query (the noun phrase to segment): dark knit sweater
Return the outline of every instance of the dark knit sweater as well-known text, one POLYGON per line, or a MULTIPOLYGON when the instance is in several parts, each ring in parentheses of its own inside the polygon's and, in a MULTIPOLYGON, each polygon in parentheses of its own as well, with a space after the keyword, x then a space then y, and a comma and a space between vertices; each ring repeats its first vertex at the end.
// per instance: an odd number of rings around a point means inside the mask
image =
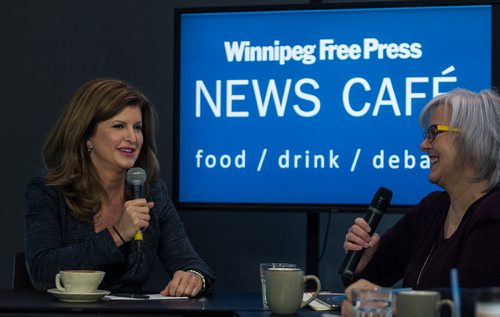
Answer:
MULTIPOLYGON (((211 291, 214 280, 213 272, 194 250, 185 232, 183 225, 162 181, 158 180, 152 185, 148 199, 156 204, 150 211, 150 225, 143 233, 144 239, 141 243, 141 253, 137 249, 137 242, 131 241, 118 248, 107 229, 95 233, 94 224, 81 221, 71 215, 61 192, 54 187, 46 186, 45 178, 37 176, 32 178, 27 187, 25 195, 25 214, 24 229, 25 251, 32 282, 38 290, 43 290, 55 287, 54 277, 60 270, 71 269, 92 269, 105 271, 106 275, 99 288, 109 290, 140 290, 151 274, 156 257, 158 256, 167 272, 171 275, 178 270, 194 269, 204 274, 207 282, 207 287, 204 293, 211 291)), ((163 284, 167 286, 167 280, 163 284)))

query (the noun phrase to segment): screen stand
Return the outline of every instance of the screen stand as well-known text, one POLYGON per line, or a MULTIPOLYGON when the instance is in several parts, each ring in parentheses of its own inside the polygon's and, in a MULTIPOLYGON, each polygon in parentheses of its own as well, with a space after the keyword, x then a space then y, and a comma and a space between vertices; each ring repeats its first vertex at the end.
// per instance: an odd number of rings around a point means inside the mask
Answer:
MULTIPOLYGON (((307 212, 307 229, 306 236, 307 234, 306 255, 306 270, 307 274, 311 274, 315 275, 319 277, 319 250, 320 216, 320 212, 307 212)), ((307 285, 306 289, 310 289, 309 285, 307 285)))

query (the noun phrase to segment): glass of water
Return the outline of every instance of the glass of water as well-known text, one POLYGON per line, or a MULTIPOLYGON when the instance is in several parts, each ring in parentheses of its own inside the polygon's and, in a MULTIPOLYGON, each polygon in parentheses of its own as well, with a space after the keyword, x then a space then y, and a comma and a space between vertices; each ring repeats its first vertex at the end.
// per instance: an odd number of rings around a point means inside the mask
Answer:
POLYGON ((354 317, 392 317, 392 301, 393 303, 392 290, 389 288, 376 288, 372 289, 352 289, 352 300, 354 315, 354 317))
POLYGON ((268 303, 267 305, 266 288, 265 271, 270 268, 296 268, 296 264, 286 263, 260 263, 260 275, 262 290, 262 299, 263 307, 265 308, 269 308, 268 303))

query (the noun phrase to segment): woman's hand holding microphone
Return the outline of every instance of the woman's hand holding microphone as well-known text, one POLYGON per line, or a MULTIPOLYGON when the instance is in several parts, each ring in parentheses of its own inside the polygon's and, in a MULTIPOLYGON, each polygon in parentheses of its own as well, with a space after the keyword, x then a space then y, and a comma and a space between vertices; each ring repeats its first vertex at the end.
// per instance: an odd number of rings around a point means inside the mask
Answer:
POLYGON ((369 225, 365 219, 359 217, 355 219, 355 220, 353 225, 348 229, 343 246, 346 253, 349 251, 356 251, 360 250, 364 248, 365 250, 357 267, 354 274, 356 274, 362 271, 370 261, 378 247, 380 240, 380 235, 376 233, 370 236, 371 229, 369 225))
POLYGON ((112 227, 117 234, 122 243, 117 245, 125 243, 133 239, 136 233, 140 230, 145 230, 149 225, 150 217, 149 213, 150 209, 154 207, 154 202, 148 202, 143 198, 139 198, 131 200, 124 202, 124 209, 122 214, 116 225, 112 227))

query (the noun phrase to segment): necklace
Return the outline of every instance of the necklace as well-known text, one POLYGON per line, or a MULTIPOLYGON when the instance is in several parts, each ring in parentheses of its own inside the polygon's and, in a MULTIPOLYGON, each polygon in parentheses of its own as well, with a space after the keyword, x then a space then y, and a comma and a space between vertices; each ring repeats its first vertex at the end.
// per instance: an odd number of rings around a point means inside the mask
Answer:
POLYGON ((417 279, 416 284, 416 288, 419 285, 420 279, 424 269, 426 267, 427 263, 428 262, 431 255, 435 247, 436 243, 434 243, 425 260, 424 264, 422 266, 417 279))

